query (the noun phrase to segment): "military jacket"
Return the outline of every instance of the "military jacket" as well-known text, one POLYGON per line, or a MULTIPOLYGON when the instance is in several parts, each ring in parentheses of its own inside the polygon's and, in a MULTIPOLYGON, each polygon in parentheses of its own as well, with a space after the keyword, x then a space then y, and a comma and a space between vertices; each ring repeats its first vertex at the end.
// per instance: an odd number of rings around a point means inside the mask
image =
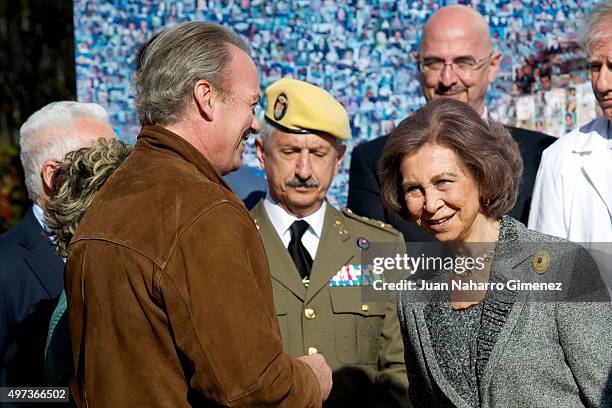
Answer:
POLYGON ((402 343, 393 294, 388 294, 389 301, 363 301, 360 286, 331 286, 330 281, 345 265, 360 265, 362 248, 368 243, 394 242, 400 252, 405 250, 403 236, 389 225, 358 216, 348 209, 341 212, 328 203, 318 248, 312 267, 309 282, 305 285, 288 251, 283 244, 268 216, 262 200, 250 211, 264 244, 270 267, 274 299, 282 336, 284 350, 295 356, 317 353, 323 354, 334 373, 334 386, 330 400, 343 401, 326 406, 341 406, 359 401, 361 406, 402 406, 386 399, 404 400, 407 383, 402 343), (378 401, 363 405, 364 394, 378 401), (377 390, 363 391, 373 387, 377 390))

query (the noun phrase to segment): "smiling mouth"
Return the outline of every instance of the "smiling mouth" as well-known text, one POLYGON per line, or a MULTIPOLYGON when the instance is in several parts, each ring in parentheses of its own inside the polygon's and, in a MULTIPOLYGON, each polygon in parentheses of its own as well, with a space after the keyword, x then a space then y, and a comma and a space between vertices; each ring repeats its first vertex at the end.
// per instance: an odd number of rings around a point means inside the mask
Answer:
POLYGON ((456 91, 458 92, 452 92, 438 93, 439 98, 440 97, 444 97, 453 98, 463 94, 465 92, 461 91, 456 91))
POLYGON ((241 146, 244 150, 247 140, 248 140, 251 133, 250 130, 243 133, 236 146, 236 150, 238 150, 241 146))
POLYGON ((453 214, 447 217, 441 218, 440 218, 436 220, 428 220, 427 222, 430 230, 437 231, 442 231, 447 229, 451 222, 455 214, 453 214))

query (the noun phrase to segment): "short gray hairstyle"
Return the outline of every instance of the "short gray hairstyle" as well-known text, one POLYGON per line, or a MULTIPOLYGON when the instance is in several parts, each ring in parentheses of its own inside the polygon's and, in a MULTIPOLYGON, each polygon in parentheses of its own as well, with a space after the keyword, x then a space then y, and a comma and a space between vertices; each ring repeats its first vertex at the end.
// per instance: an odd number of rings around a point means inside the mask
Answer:
POLYGON ((273 133, 273 132, 277 130, 275 126, 270 123, 263 115, 259 121, 260 125, 260 130, 259 135, 262 139, 264 147, 267 145, 273 133))
MULTIPOLYGON (((268 143, 273 133, 279 129, 273 125, 264 115, 259 119, 260 127, 259 136, 262 140, 264 148, 268 143)), ((336 138, 338 142, 338 147, 341 147, 345 145, 344 141, 336 138)))
POLYGON ((93 103, 84 103, 72 101, 60 101, 50 103, 31 115, 20 128, 20 158, 24 171, 26 188, 30 199, 36 203, 40 203, 40 199, 43 195, 43 188, 41 174, 41 170, 45 161, 50 160, 61 162, 69 152, 82 147, 82 143, 74 128, 74 121, 79 118, 91 118, 108 124, 109 117, 107 111, 100 105, 93 103))
POLYGON ((612 40, 612 1, 608 0, 604 0, 604 1, 596 5, 588 15, 584 18, 580 41, 585 51, 589 54, 592 52, 592 48, 594 44, 603 40, 612 40))
POLYGON ((176 123, 193 95, 193 87, 196 81, 203 79, 209 81, 224 97, 228 93, 226 82, 222 75, 230 59, 230 44, 248 53, 246 42, 233 31, 217 24, 205 22, 189 22, 177 25, 162 31, 149 42, 141 54, 140 67, 135 80, 137 114, 142 125, 166 125, 176 123))

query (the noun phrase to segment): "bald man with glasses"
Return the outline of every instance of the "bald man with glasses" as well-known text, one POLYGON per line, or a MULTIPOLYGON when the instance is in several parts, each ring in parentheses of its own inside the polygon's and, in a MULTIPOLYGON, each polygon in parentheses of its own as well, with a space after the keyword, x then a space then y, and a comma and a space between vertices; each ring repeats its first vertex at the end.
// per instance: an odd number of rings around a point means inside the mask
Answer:
MULTIPOLYGON (((481 14, 471 8, 461 5, 450 5, 439 10, 431 16, 424 26, 418 53, 414 54, 419 70, 422 93, 428 101, 440 98, 452 98, 468 103, 485 119, 489 117, 486 105, 486 95, 489 85, 493 83, 498 72, 502 55, 500 51, 495 51, 489 34, 489 27, 481 14)), ((405 221, 383 207, 380 197, 377 164, 388 136, 384 136, 357 146, 352 153, 349 184, 348 207, 358 214, 389 223, 401 231, 408 242, 427 242, 433 240, 413 224, 405 221)), ((539 133, 517 128, 507 127, 519 145, 524 163, 524 174, 517 201, 509 214, 524 223, 528 220, 531 199, 535 178, 543 150, 553 142, 555 138, 539 133)))

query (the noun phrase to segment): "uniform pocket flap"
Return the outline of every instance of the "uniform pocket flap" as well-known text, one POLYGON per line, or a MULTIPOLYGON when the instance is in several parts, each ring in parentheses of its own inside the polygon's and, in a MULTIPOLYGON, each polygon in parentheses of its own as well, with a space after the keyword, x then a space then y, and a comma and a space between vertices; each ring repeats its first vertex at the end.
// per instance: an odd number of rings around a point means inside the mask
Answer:
POLYGON ((361 287, 338 287, 336 288, 331 288, 330 293, 332 305, 334 313, 348 313, 357 314, 363 316, 384 316, 385 312, 385 302, 368 301, 362 300, 361 287))

